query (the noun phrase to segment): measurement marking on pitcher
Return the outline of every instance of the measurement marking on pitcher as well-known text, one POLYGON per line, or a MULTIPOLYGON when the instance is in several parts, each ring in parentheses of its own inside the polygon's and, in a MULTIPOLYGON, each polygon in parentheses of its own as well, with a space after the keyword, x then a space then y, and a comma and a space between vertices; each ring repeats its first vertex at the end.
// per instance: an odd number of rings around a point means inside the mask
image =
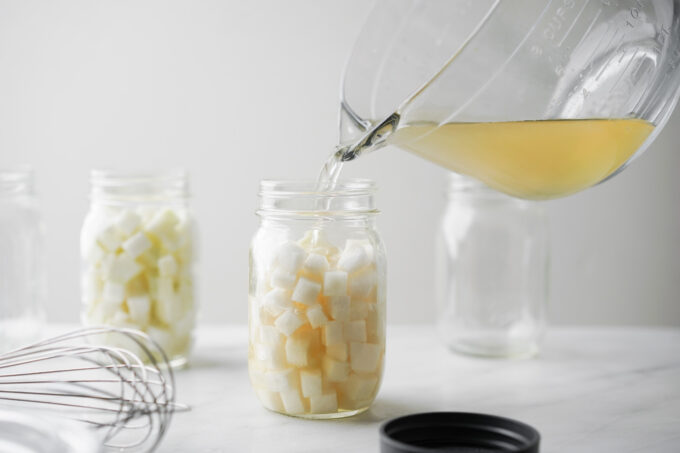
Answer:
MULTIPOLYGON (((619 54, 620 51, 624 42, 625 34, 624 32, 623 36, 616 47, 610 54, 615 56, 615 55, 619 54)), ((617 63, 621 63, 621 62, 623 59, 621 56, 617 62, 617 63)), ((627 49, 625 50, 624 50, 623 54, 627 53, 627 49)))
POLYGON ((549 19, 546 27, 543 31, 543 36, 547 39, 551 41, 555 41, 557 33, 562 27, 565 22, 565 17, 566 12, 574 7, 574 0, 562 0, 562 6, 557 7, 554 14, 549 19))
POLYGON ((578 20, 585 9, 588 5, 590 1, 591 0, 585 0, 584 4, 573 19, 571 24, 557 45, 559 47, 561 47, 575 26, 578 21, 578 20))
POLYGON ((574 48, 575 49, 579 48, 584 41, 589 35, 592 29, 597 21, 599 17, 602 12, 602 9, 599 9, 596 13, 593 19, 590 24, 587 28, 581 39, 574 48))
POLYGON ((639 49, 637 49, 632 55, 624 69, 620 72, 620 74, 612 88, 612 90, 616 87, 623 77, 623 76, 627 74, 629 68, 634 61, 636 61, 636 57, 639 53, 639 49))
POLYGON ((593 50, 589 56, 585 61, 586 61, 590 62, 591 66, 594 59, 595 57, 605 41, 607 34, 609 30, 609 26, 607 23, 606 27, 607 27, 604 31, 601 38, 594 47, 593 50))
MULTIPOLYGON (((604 49, 606 51, 614 41, 614 38, 619 34, 619 30, 617 28, 612 34, 604 49)), ((603 64, 595 78, 596 83, 600 78, 609 65, 607 64, 603 64)), ((629 66, 626 66, 626 71, 628 67, 629 66)), ((630 65, 630 62, 627 64, 630 65)), ((633 58, 635 55, 634 53, 633 58)))
MULTIPOLYGON (((637 111, 640 109, 641 105, 646 99, 648 91, 652 88, 652 84, 648 84, 644 91, 639 97, 635 104, 633 111, 637 111)), ((665 73, 663 77, 659 82, 659 86, 665 86, 666 83, 669 77, 669 73, 665 73)), ((658 118, 650 119, 651 122, 656 122, 658 118)), ((659 109, 658 112, 663 112, 665 109, 659 109)))
MULTIPOLYGON (((372 94, 370 104, 372 113, 376 113, 377 109, 378 87, 379 82, 382 78, 387 63, 387 59, 383 59, 380 63, 375 76, 371 92, 372 94)), ((402 22, 397 29, 385 51, 388 53, 396 46, 398 40, 401 36, 400 34, 408 25, 408 21, 407 19, 416 8, 416 5, 412 5, 406 13, 402 22)))
POLYGON ((480 88, 479 88, 464 102, 446 118, 443 122, 448 122, 475 101, 478 96, 485 91, 488 86, 504 71, 509 64, 525 45, 536 30, 540 22, 546 14, 552 1, 543 9, 538 18, 522 38, 507 58, 480 88))

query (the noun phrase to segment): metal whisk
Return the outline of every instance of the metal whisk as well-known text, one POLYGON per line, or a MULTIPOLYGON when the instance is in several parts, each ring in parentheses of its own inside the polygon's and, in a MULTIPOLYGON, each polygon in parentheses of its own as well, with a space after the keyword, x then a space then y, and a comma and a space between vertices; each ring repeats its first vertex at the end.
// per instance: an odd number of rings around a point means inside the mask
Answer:
POLYGON ((98 431, 105 446, 112 450, 130 452, 151 452, 159 445, 169 425, 175 409, 188 409, 175 403, 174 376, 166 355, 160 346, 143 333, 135 330, 104 327, 92 327, 78 330, 54 337, 0 355, 0 405, 38 408, 55 411, 61 416, 67 416, 84 423, 98 431))

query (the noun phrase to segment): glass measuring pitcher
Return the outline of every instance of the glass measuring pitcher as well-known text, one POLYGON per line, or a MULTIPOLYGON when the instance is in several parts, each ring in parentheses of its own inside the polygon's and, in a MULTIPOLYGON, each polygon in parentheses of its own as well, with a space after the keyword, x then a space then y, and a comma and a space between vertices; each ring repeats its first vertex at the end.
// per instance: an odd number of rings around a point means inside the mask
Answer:
POLYGON ((459 173, 474 176, 494 188, 518 197, 540 199, 559 197, 585 189, 617 174, 649 145, 667 121, 678 99, 680 51, 680 0, 492 0, 470 1, 442 0, 379 0, 370 14, 346 67, 343 83, 340 129, 341 147, 335 157, 345 161, 387 144, 394 144, 459 173))

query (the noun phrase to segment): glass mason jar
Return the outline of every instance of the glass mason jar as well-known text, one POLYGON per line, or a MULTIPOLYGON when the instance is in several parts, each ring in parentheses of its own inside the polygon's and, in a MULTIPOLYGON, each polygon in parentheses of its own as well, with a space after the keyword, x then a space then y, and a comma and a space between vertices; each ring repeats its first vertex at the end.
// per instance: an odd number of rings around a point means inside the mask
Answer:
MULTIPOLYGON (((104 325, 133 328, 144 331, 164 349, 173 367, 181 367, 187 363, 196 316, 193 273, 194 261, 194 223, 188 204, 188 177, 184 171, 147 175, 139 175, 99 171, 93 171, 91 175, 91 204, 81 232, 83 322, 87 325, 104 325)), ((134 349, 134 344, 116 345, 134 349)))
POLYGON ((482 183, 467 177, 451 174, 448 195, 448 203, 439 232, 437 251, 438 331, 445 344, 454 350, 475 355, 497 357, 526 357, 536 354, 545 329, 545 310, 547 301, 549 252, 547 222, 543 209, 538 203, 513 198, 490 189, 482 183))
POLYGON ((43 305, 46 292, 46 280, 43 244, 44 234, 37 199, 34 192, 33 173, 28 168, 0 170, 0 352, 23 346, 38 338, 44 323, 43 305))
POLYGON ((386 261, 383 243, 375 227, 374 184, 366 180, 340 181, 332 191, 318 192, 315 181, 263 181, 260 188, 259 227, 251 243, 249 289, 249 371, 251 383, 263 405, 271 411, 308 418, 337 418, 351 416, 366 410, 376 396, 382 377, 385 346, 386 261))

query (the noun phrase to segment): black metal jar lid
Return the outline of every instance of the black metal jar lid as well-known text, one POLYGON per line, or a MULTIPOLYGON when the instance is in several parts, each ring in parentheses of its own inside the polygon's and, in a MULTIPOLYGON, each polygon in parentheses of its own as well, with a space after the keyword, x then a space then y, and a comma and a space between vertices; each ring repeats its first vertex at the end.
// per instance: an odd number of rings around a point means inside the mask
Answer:
POLYGON ((497 416, 474 413, 446 412, 433 412, 408 415, 393 419, 383 424, 380 429, 381 453, 428 453, 432 452, 471 453, 511 452, 516 453, 539 453, 540 434, 532 427, 519 421, 497 416))

